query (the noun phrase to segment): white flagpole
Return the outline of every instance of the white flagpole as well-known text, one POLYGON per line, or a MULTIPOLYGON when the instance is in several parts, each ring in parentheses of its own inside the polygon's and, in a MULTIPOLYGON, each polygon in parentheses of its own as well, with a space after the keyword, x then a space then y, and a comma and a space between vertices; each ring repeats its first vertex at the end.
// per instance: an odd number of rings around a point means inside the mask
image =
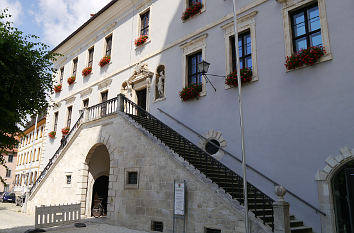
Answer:
MULTIPOLYGON (((26 213, 27 211, 27 203, 29 196, 29 188, 30 178, 33 179, 33 177, 30 177, 31 171, 32 162, 33 162, 32 156, 30 156, 30 160, 28 173, 26 189, 25 188, 26 193, 25 198, 25 202, 23 204, 23 212, 26 213)), ((35 156, 34 152, 34 148, 36 140, 37 123, 38 119, 38 114, 37 112, 36 117, 34 132, 33 137, 32 149, 32 153, 29 153, 33 155, 33 157, 35 156)))
POLYGON ((237 78, 238 84, 238 94, 240 118, 241 143, 242 155, 243 180, 244 199, 245 219, 245 227, 246 233, 249 233, 249 229, 248 208, 248 198, 247 189, 246 168, 247 170, 246 163, 245 145, 244 134, 244 128, 243 113, 242 98, 241 87, 240 64, 239 56, 238 41, 238 30, 236 11, 236 0, 233 0, 233 5, 234 23, 235 39, 236 61, 237 78))

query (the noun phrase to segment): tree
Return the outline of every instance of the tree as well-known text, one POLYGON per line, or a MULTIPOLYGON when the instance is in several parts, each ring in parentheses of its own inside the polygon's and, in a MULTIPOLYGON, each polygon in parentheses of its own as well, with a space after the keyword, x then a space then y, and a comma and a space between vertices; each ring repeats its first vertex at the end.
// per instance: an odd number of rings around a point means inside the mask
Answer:
POLYGON ((0 11, 0 107, 0 166, 6 166, 2 154, 11 149, 18 143, 14 136, 21 134, 20 127, 25 125, 27 116, 41 111, 47 107, 49 97, 52 91, 52 75, 55 70, 52 65, 52 61, 58 55, 48 51, 49 47, 41 42, 37 42, 39 37, 32 35, 24 35, 21 31, 14 27, 12 23, 7 20, 12 16, 7 13, 7 9, 0 11))

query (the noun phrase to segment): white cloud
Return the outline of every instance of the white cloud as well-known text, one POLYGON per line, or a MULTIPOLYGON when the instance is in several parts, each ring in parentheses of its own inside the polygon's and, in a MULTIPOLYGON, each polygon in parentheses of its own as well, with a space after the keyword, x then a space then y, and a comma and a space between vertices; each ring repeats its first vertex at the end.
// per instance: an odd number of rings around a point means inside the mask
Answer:
POLYGON ((38 0, 38 6, 37 11, 31 12, 35 17, 36 21, 43 30, 43 36, 45 41, 49 44, 55 46, 63 40, 90 18, 90 14, 96 13, 107 4, 111 0, 74 0, 38 0))
POLYGON ((11 0, 0 0, 0 9, 3 10, 3 9, 8 8, 8 12, 11 16, 12 17, 7 20, 13 22, 16 26, 20 24, 20 16, 22 12, 22 6, 20 2, 16 0, 17 1, 11 0))

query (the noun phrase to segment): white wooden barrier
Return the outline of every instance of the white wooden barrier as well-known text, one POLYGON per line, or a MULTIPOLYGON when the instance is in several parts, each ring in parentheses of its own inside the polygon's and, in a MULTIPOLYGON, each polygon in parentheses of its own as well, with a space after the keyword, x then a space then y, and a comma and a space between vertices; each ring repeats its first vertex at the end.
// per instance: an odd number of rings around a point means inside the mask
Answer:
POLYGON ((35 228, 42 228, 55 226, 67 224, 75 222, 79 220, 80 220, 80 216, 81 212, 80 204, 70 204, 70 205, 48 206, 40 206, 35 208, 35 228))

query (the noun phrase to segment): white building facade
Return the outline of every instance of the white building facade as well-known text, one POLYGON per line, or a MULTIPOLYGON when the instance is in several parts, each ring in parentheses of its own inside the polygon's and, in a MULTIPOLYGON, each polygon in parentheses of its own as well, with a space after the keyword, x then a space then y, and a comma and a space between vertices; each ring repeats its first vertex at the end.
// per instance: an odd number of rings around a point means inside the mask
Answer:
MULTIPOLYGON (((55 168, 48 167, 48 173, 31 197, 35 204, 37 195, 53 173, 71 193, 74 184, 85 183, 72 199, 81 201, 83 212, 88 216, 95 199, 95 180, 102 176, 106 177, 108 202, 106 214, 119 223, 122 210, 127 216, 148 215, 142 200, 135 206, 127 206, 124 199, 118 199, 119 195, 126 195, 126 181, 132 175, 132 180, 136 180, 143 168, 139 161, 139 154, 134 154, 134 145, 139 145, 141 138, 132 133, 125 147, 119 144, 117 135, 109 130, 129 130, 122 127, 107 129, 107 125, 120 122, 111 114, 119 108, 121 98, 116 99, 120 93, 191 142, 212 154, 219 161, 237 174, 241 174, 239 117, 236 88, 226 84, 224 78, 218 78, 212 75, 225 76, 234 71, 235 63, 232 1, 203 0, 200 8, 186 16, 187 8, 200 1, 126 0, 115 0, 110 3, 60 44, 53 50, 64 55, 56 61, 55 66, 59 72, 55 76, 56 84, 61 84, 61 90, 53 95, 54 106, 48 113, 47 130, 56 132, 56 138, 47 138, 43 166, 52 161, 55 168), (198 98, 182 101, 179 91, 194 84, 202 87, 198 98), (197 71, 197 63, 204 60, 211 64, 206 78, 197 71), (61 145, 61 129, 71 137, 60 154, 54 153, 61 145), (98 167, 92 168, 92 154, 106 154, 110 156, 96 163, 98 167), (124 163, 130 161, 119 153, 133 153, 134 163, 125 168, 124 163), (110 57, 107 64, 100 66, 100 61, 106 56, 110 57), (76 163, 65 166, 60 163, 70 164, 70 155, 76 163), (128 214, 127 209, 136 209, 135 213, 128 214), (66 132, 66 127, 73 129, 72 133, 66 132)), ((353 44, 347 41, 353 35, 350 31, 353 16, 348 9, 353 6, 350 0, 335 1, 325 0, 239 0, 237 10, 239 29, 239 45, 241 68, 250 68, 252 72, 243 88, 247 163, 249 167, 249 182, 271 198, 275 199, 274 184, 281 184, 289 191, 286 200, 290 202, 291 212, 315 232, 348 232, 353 229, 350 216, 354 217, 353 197, 347 202, 340 197, 353 195, 348 187, 354 187, 351 177, 353 156, 352 151, 354 141, 352 116, 354 112, 352 88, 353 84, 352 76, 353 44), (320 46, 319 56, 315 51, 305 49, 320 46)), ((135 116, 142 116, 139 108, 129 112, 125 104, 122 111, 135 116)), ((49 204, 61 204, 52 199, 49 204)), ((154 177, 147 172, 146 177, 154 177)), ((137 152, 144 149, 136 147, 137 152)), ((166 224, 171 230, 171 223, 166 224)), ((139 225, 139 229, 147 229, 139 225)))

